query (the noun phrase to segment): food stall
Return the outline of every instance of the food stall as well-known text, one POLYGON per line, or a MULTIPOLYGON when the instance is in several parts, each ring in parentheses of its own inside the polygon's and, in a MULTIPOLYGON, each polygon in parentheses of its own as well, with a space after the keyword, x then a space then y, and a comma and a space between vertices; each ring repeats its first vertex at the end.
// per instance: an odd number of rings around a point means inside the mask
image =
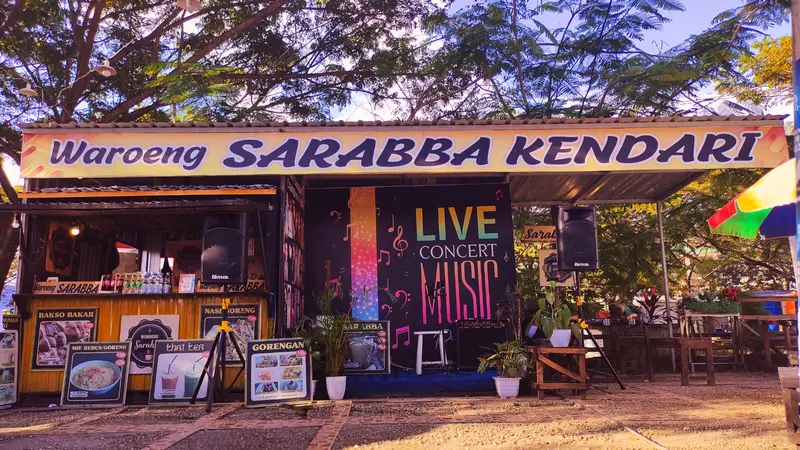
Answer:
MULTIPOLYGON (((23 319, 19 391, 23 400, 59 393, 63 372, 59 365, 65 341, 115 341, 135 339, 136 335, 196 339, 208 336, 210 310, 226 296, 244 308, 241 318, 257 328, 255 339, 286 335, 303 315, 315 315, 315 295, 329 285, 341 290, 343 305, 357 320, 387 322, 386 366, 409 369, 421 356, 425 335, 442 338, 444 365, 458 365, 457 322, 497 320, 498 308, 516 279, 511 213, 514 206, 631 203, 658 203, 711 169, 773 167, 789 158, 781 116, 748 116, 420 122, 295 123, 25 124, 21 176, 27 180, 20 205, 0 205, 19 214, 23 232, 19 293, 15 298, 23 319), (224 215, 246 218, 234 234, 244 239, 247 256, 246 279, 232 284, 215 279, 203 284, 202 259, 220 253, 204 243, 209 218, 224 215)), ((137 359, 146 366, 149 342, 139 356, 133 343, 129 391, 148 391, 151 375, 138 372, 137 359)), ((369 365, 370 351, 362 350, 364 362, 353 361, 353 369, 369 365)))

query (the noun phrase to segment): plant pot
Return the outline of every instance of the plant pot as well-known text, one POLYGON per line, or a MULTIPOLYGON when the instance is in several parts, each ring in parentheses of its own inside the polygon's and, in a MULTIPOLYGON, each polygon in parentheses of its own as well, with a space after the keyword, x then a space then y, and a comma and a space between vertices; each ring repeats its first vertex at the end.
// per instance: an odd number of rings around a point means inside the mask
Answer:
POLYGON ((550 338, 550 342, 553 347, 561 348, 569 346, 571 339, 572 335, 572 331, 568 329, 557 329, 552 331, 553 333, 550 338))
POLYGON ((520 378, 514 378, 494 377, 495 384, 497 393, 500 398, 515 398, 518 396, 520 384, 520 378))
POLYGON ((312 380, 311 391, 311 397, 312 401, 314 399, 317 386, 318 380, 312 380))
POLYGON ((342 400, 346 389, 346 384, 347 376, 334 376, 325 378, 328 395, 330 400, 342 400))
POLYGON ((534 337, 538 330, 538 327, 535 325, 531 325, 528 330, 527 335, 527 337, 532 339, 534 337))

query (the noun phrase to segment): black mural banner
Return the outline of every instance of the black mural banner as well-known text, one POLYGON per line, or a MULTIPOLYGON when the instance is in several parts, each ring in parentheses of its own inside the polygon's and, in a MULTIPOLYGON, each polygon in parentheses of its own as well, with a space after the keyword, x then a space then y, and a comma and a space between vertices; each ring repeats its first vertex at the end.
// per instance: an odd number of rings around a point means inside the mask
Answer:
POLYGON ((61 407, 92 406, 124 406, 127 390, 128 374, 131 346, 131 342, 106 342, 102 343, 69 343, 67 361, 64 375, 61 400, 61 407))
MULTIPOLYGON (((445 330, 447 354, 455 355, 452 328, 457 320, 496 319, 500 303, 505 301, 505 291, 516 283, 510 196, 507 184, 479 184, 460 186, 361 188, 307 190, 306 222, 308 255, 307 292, 321 292, 327 282, 338 291, 337 307, 345 311, 351 307, 354 320, 391 320, 392 362, 413 368, 416 355, 415 331, 445 330), (330 260, 330 279, 326 280, 325 263, 330 260), (351 298, 350 291, 360 293, 351 298)), ((425 354, 434 352, 432 338, 423 341, 425 354)), ((314 309, 314 301, 308 301, 305 305, 311 313, 314 309)))

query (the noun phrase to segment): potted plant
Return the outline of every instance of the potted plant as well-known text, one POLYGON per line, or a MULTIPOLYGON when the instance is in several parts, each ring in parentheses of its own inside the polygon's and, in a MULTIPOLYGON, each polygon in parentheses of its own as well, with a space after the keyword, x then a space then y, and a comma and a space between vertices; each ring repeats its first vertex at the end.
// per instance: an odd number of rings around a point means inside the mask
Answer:
POLYGON ((302 338, 307 346, 310 350, 309 354, 312 361, 312 373, 311 398, 314 398, 318 381, 317 378, 320 374, 324 374, 322 354, 319 349, 322 347, 321 340, 321 328, 314 326, 314 322, 309 316, 303 316, 296 324, 292 332, 293 336, 302 338))
POLYGON ((317 298, 317 302, 320 314, 317 319, 317 327, 319 331, 319 348, 324 363, 326 379, 325 379, 328 395, 331 400, 342 400, 346 389, 346 376, 344 376, 344 366, 347 357, 348 345, 347 331, 351 320, 349 312, 345 313, 337 312, 333 306, 333 300, 338 297, 338 292, 328 284, 325 289, 317 298))
POLYGON ((525 376, 529 365, 529 360, 523 348, 517 340, 496 344, 496 350, 492 353, 487 354, 480 358, 478 373, 485 373, 487 369, 493 368, 498 371, 498 376, 494 378, 497 394, 502 398, 514 398, 518 396, 519 391, 520 379, 525 376))
POLYGON ((561 302, 556 294, 556 282, 551 280, 549 289, 545 292, 545 298, 538 298, 538 304, 539 308, 532 320, 532 324, 541 328, 545 335, 550 340, 552 347, 568 347, 573 335, 577 338, 580 338, 580 326, 576 323, 571 323, 572 313, 567 304, 561 302))

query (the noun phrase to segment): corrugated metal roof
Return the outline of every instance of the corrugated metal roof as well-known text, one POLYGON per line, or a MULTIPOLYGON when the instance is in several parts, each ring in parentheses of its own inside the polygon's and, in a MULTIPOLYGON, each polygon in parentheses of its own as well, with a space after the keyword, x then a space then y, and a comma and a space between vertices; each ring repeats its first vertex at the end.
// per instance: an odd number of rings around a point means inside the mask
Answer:
POLYGON ((111 186, 92 186, 70 187, 49 187, 38 190, 31 190, 27 192, 56 193, 115 193, 120 192, 143 193, 153 191, 185 191, 190 194, 193 191, 216 190, 227 190, 238 191, 247 190, 276 189, 276 186, 269 184, 256 184, 238 185, 227 184, 223 185, 144 185, 122 186, 113 185, 111 186))
POLYGON ((568 126, 575 125, 610 124, 695 123, 783 121, 788 115, 759 115, 741 116, 729 115, 727 116, 659 116, 637 117, 587 118, 516 119, 512 120, 448 120, 426 121, 421 120, 405 121, 400 120, 388 121, 354 121, 290 122, 286 121, 276 122, 152 122, 73 123, 27 123, 18 125, 24 130, 67 129, 114 129, 139 128, 143 129, 164 128, 184 129, 189 128, 276 128, 357 127, 432 126, 494 126, 539 125, 568 126))

